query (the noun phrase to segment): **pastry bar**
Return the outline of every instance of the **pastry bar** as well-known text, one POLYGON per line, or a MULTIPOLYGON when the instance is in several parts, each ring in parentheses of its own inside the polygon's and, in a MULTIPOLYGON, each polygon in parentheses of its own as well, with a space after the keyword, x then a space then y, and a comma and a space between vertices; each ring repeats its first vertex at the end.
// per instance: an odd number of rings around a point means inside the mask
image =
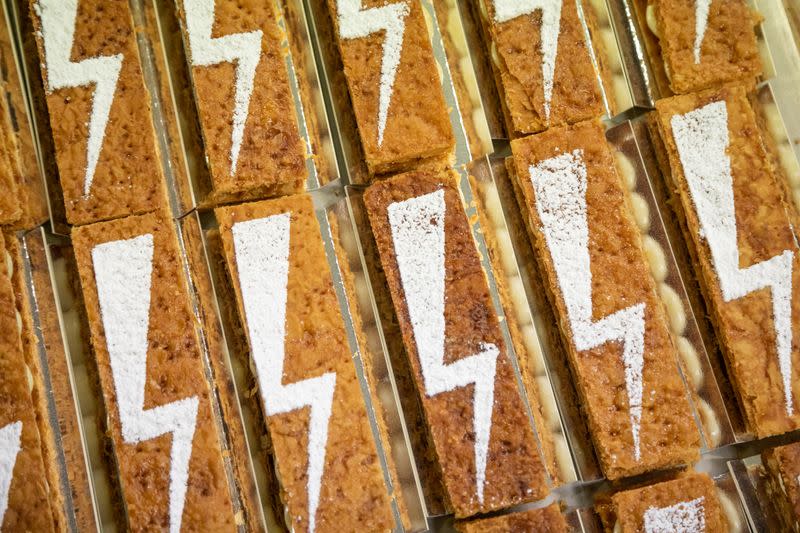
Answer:
POLYGON ((39 170, 25 98, 15 56, 16 45, 12 43, 11 31, 5 21, 0 21, 0 72, 3 78, 2 99, 0 99, 0 158, 0 181, 3 191, 7 191, 0 200, 0 224, 9 226, 14 229, 24 229, 31 228, 44 221, 48 217, 47 204, 43 182, 39 170))
POLYGON ((34 409, 42 415, 37 417, 49 487, 63 487, 64 498, 51 497, 52 505, 63 505, 67 511, 66 522, 72 521, 79 531, 97 529, 92 490, 89 483, 90 474, 84 436, 81 431, 80 414, 75 407, 78 397, 76 389, 79 381, 68 366, 77 360, 65 350, 65 339, 69 334, 62 336, 62 323, 65 332, 70 330, 68 315, 71 309, 80 304, 70 297, 57 297, 51 272, 58 278, 54 249, 48 248, 44 231, 30 231, 20 238, 5 237, 6 248, 11 257, 12 278, 17 306, 23 325, 23 347, 33 386, 34 409))
POLYGON ((44 83, 60 183, 68 222, 75 225, 147 212, 166 205, 166 196, 150 110, 150 98, 144 83, 129 3, 124 0, 82 0, 71 2, 60 0, 30 0, 40 55, 42 77, 44 83))
POLYGON ((285 61, 285 53, 281 41, 284 37, 277 23, 275 3, 251 0, 243 2, 234 0, 181 0, 179 10, 193 84, 193 89, 212 186, 211 202, 228 201, 289 194, 302 190, 307 174, 304 158, 304 144, 299 134, 285 61))
POLYGON ((389 2, 341 0, 327 0, 336 31, 340 54, 367 165, 370 173, 385 173, 409 168, 421 160, 446 156, 453 148, 454 140, 447 109, 441 89, 441 81, 436 65, 420 0, 402 0, 389 2))
POLYGON ((765 138, 759 129, 754 111, 743 87, 729 87, 660 101, 650 119, 651 131, 662 172, 669 183, 708 310, 748 429, 760 437, 786 432, 800 427, 800 415, 795 395, 800 393, 800 278, 800 253, 791 222, 796 214, 786 200, 781 176, 765 150, 765 138))
POLYGON ((641 238, 626 199, 624 186, 615 168, 614 159, 600 123, 593 121, 557 129, 511 142, 515 167, 514 184, 552 305, 557 316, 601 468, 610 480, 687 463, 698 456, 699 434, 690 409, 687 393, 678 369, 677 355, 664 311, 641 244, 641 238))
POLYGON ((370 186, 364 194, 364 200, 417 388, 442 474, 444 490, 450 505, 459 518, 503 508, 518 503, 542 498, 547 492, 545 469, 491 299, 488 284, 452 172, 410 172, 370 186))
POLYGON ((90 329, 94 356, 105 408, 107 429, 118 477, 119 489, 129 528, 134 531, 156 529, 217 530, 234 529, 234 517, 228 480, 221 450, 218 426, 213 414, 209 386, 205 377, 201 351, 179 248, 171 220, 161 214, 149 214, 86 226, 73 230, 73 241, 90 329))
POLYGON ((284 504, 288 512, 290 529, 318 531, 391 531, 394 526, 390 500, 346 332, 312 201, 309 196, 292 196, 286 198, 216 209, 226 260, 235 291, 239 311, 249 342, 251 358, 263 413, 269 433, 284 504))
POLYGON ((765 450, 761 455, 766 472, 766 489, 769 500, 778 512, 778 516, 785 531, 800 531, 800 443, 791 444, 765 450))
POLYGON ((569 529, 557 503, 554 503, 545 508, 516 512, 491 518, 486 518, 460 522, 456 523, 456 529, 462 533, 566 533, 569 529))
POLYGON ((746 0, 710 0, 703 2, 692 0, 634 0, 633 5, 659 93, 664 96, 693 92, 737 81, 752 84, 763 71, 756 40, 755 27, 759 22, 759 15, 751 10, 746 0))
MULTIPOLYGON (((503 0, 480 0, 482 25, 490 43, 491 59, 506 118, 508 134, 512 137, 541 131, 551 126, 573 123, 603 115, 605 110, 600 79, 593 63, 593 56, 600 61, 599 66, 604 67, 602 50, 592 43, 587 43, 585 30, 578 13, 577 1, 569 0, 538 3, 530 2, 521 7, 525 3, 503 0)), ((593 16, 587 16, 592 36, 597 33, 593 16)), ((603 69, 603 83, 608 85, 608 73, 603 69)), ((591 7, 588 3, 582 7, 589 14, 591 7)))
POLYGON ((608 503, 600 504, 597 509, 602 519, 606 532, 633 533, 643 532, 654 533, 671 531, 717 533, 723 533, 728 531, 727 523, 715 484, 707 474, 688 472, 681 475, 676 479, 614 494, 608 503))
POLYGON ((0 468, 4 474, 0 480, 0 528, 4 531, 54 531, 57 524, 63 525, 63 508, 59 509, 58 484, 54 486, 50 483, 49 470, 53 465, 46 466, 33 398, 33 380, 29 378, 29 370, 26 364, 22 339, 24 327, 16 306, 14 291, 11 279, 13 262, 9 261, 0 233, 0 250, 5 260, 0 271, 0 377, 0 468))

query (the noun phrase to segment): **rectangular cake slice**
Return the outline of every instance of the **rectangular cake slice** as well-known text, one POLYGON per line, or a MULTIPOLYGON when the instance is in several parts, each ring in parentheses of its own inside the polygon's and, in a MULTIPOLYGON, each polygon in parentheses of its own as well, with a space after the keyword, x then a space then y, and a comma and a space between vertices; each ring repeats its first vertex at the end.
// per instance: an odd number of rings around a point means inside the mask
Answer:
MULTIPOLYGON (((14 229, 26 229, 34 227, 45 220, 48 216, 47 201, 33 141, 33 132, 28 114, 27 97, 20 74, 16 54, 20 45, 14 41, 12 30, 7 23, 8 17, 0 21, 0 73, 3 83, 2 93, 4 97, 0 103, 0 111, 2 126, 2 149, 9 159, 7 164, 5 154, 3 158, 0 179, 4 179, 5 165, 10 164, 15 183, 16 194, 6 196, 13 196, 19 208, 19 217, 9 226, 14 229)), ((8 212, 0 206, 0 219, 8 220, 4 214, 8 212)), ((15 8, 9 7, 9 12, 15 8)), ((3 189, 9 192, 13 189, 3 189)))
POLYGON ((118 484, 129 527, 135 531, 151 529, 228 530, 235 528, 230 487, 221 449, 219 428, 215 418, 187 282, 173 223, 167 216, 159 213, 90 225, 73 230, 73 242, 90 329, 94 356, 107 419, 107 429, 118 474, 118 484))
POLYGON ((720 86, 735 81, 752 84, 763 71, 756 39, 755 27, 759 22, 759 15, 753 11, 745 0, 634 0, 634 7, 647 52, 654 70, 655 81, 661 95, 682 94, 720 86))
POLYGON ((62 510, 55 507, 57 487, 49 487, 48 465, 44 463, 42 445, 32 394, 33 381, 29 379, 22 342, 23 323, 16 309, 15 298, 3 239, 0 233, 0 250, 4 259, 0 272, 0 462, 0 504, 0 528, 4 531, 54 531, 57 523, 63 523, 59 516, 62 510))
POLYGON ((442 481, 447 498, 457 517, 465 517, 544 497, 547 492, 545 467, 517 381, 490 294, 488 282, 452 172, 410 172, 370 186, 364 194, 364 200, 406 350, 442 474, 442 481))
MULTIPOLYGON (((601 51, 588 42, 575 0, 541 3, 530 3, 524 8, 521 3, 504 0, 480 0, 482 25, 489 40, 491 62, 495 71, 507 118, 508 133, 511 137, 541 131, 551 127, 598 117, 605 113, 601 84, 593 59, 601 51)), ((591 9, 591 4, 584 4, 583 9, 591 9)), ((587 17, 587 22, 593 22, 593 17, 587 17)))
POLYGON ((462 533, 566 533, 570 530, 556 502, 555 503, 543 508, 524 511, 520 511, 494 517, 460 522, 456 522, 456 529, 462 533))
POLYGON ((661 100, 650 118, 659 160, 671 191, 706 302, 748 429, 760 437, 786 432, 800 427, 799 402, 794 396, 800 392, 800 253, 791 221, 796 214, 786 200, 778 172, 765 150, 765 143, 744 88, 736 86, 661 100))
POLYGON ((767 475, 766 489, 770 501, 778 512, 778 516, 786 531, 798 531, 800 527, 800 442, 768 449, 762 452, 761 456, 767 475))
POLYGON ((408 0, 356 2, 349 0, 327 0, 336 33, 345 75, 367 165, 371 174, 407 169, 421 160, 447 155, 453 148, 454 138, 422 7, 420 0, 408 0))
POLYGON ((211 202, 259 198, 294 193, 303 189, 307 173, 304 160, 304 144, 299 132, 285 61, 284 36, 276 23, 276 3, 253 0, 180 0, 178 4, 182 30, 193 84, 193 89, 212 186, 211 202))
POLYGON ((714 481, 705 473, 686 472, 676 479, 614 494, 608 503, 597 506, 606 531, 610 533, 666 532, 670 531, 714 533, 728 532, 727 522, 714 481))
POLYGON ((59 0, 29 0, 37 39, 60 183, 68 222, 76 225, 147 212, 166 205, 166 195, 150 108, 150 98, 144 82, 130 5, 126 0, 81 0, 70 2, 59 0))
POLYGON ((686 390, 678 369, 677 354, 663 308, 642 247, 641 238, 627 203, 625 188, 615 168, 613 157, 600 122, 591 121, 512 141, 516 189, 552 306, 555 311, 601 467, 606 476, 613 479, 684 464, 698 456, 699 434, 692 415, 686 390))
POLYGON ((287 508, 291 529, 326 531, 391 531, 394 527, 391 503, 363 397, 312 200, 307 195, 290 197, 215 210, 241 321, 249 341, 251 364, 259 393, 259 403, 269 433, 284 504, 287 508))

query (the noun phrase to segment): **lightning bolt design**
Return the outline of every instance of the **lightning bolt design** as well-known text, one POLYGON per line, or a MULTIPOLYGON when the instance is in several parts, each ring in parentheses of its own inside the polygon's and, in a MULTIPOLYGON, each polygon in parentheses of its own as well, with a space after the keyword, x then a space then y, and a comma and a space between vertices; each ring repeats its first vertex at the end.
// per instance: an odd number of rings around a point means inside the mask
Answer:
POLYGON ((480 352, 460 359, 450 364, 444 364, 445 346, 445 236, 444 229, 445 211, 444 190, 439 191, 391 204, 388 209, 395 252, 421 367, 426 395, 432 396, 474 384, 473 413, 473 426, 475 434, 475 456, 477 496, 482 505, 492 420, 496 366, 499 350, 495 344, 482 344, 480 352))
POLYGON ((635 460, 640 460, 640 428, 642 412, 643 384, 642 380, 645 330, 645 305, 641 303, 620 310, 597 321, 593 320, 592 288, 586 196, 587 186, 587 173, 582 150, 574 150, 530 166, 530 178, 535 191, 537 211, 542 224, 542 230, 550 253, 566 307, 575 346, 578 351, 590 350, 609 342, 620 342, 623 347, 623 361, 635 460))
POLYGON ((309 407, 310 413, 308 448, 308 479, 307 483, 309 530, 314 532, 325 460, 328 431, 336 382, 336 373, 328 372, 316 377, 286 385, 282 383, 284 372, 287 292, 290 242, 290 212, 237 223, 232 227, 237 268, 245 315, 257 377, 266 415, 271 416, 309 407))
POLYGON ((701 50, 708 21, 711 2, 713 0, 695 0, 695 32, 694 51, 694 58, 695 64, 699 64, 701 60, 701 50))
POLYGON ((79 62, 72 62, 70 58, 73 46, 78 4, 78 0, 38 0, 35 9, 41 24, 41 33, 45 58, 48 93, 59 89, 95 85, 91 114, 89 122, 89 136, 87 142, 87 163, 85 171, 83 192, 84 197, 89 196, 96 168, 102 148, 107 124, 123 60, 123 54, 93 57, 79 62))
POLYGON ((552 95, 560 29, 560 21, 562 5, 562 0, 494 0, 496 23, 500 24, 518 17, 530 14, 540 9, 542 14, 540 34, 541 39, 542 67, 545 117, 549 120, 552 95))
POLYGON ((199 401, 196 395, 148 410, 144 410, 148 343, 149 315, 153 252, 153 238, 150 233, 130 239, 107 242, 94 247, 92 255, 102 320, 116 393, 123 440, 128 444, 134 444, 156 438, 168 433, 172 435, 169 499, 169 521, 170 533, 178 533, 180 529, 188 481, 188 472, 199 401))
POLYGON ((263 31, 259 30, 213 38, 212 31, 214 20, 215 0, 184 0, 184 11, 193 66, 210 66, 222 63, 236 63, 235 110, 234 108, 230 160, 230 174, 235 175, 253 90, 256 70, 260 60, 263 31))
POLYGON ((785 398, 785 408, 788 416, 792 416, 794 411, 792 392, 792 272, 795 251, 788 250, 767 260, 743 269, 739 268, 739 258, 732 173, 730 159, 727 153, 729 142, 727 111, 725 101, 717 101, 682 115, 674 115, 671 120, 673 135, 700 226, 700 235, 708 244, 724 301, 729 302, 743 297, 755 291, 769 287, 771 292, 777 351, 785 398))
POLYGON ((704 496, 689 501, 681 502, 674 505, 665 507, 649 507, 644 513, 644 533, 706 532, 704 505, 704 496))
POLYGON ((409 12, 408 6, 404 1, 382 6, 362 10, 361 0, 338 0, 339 35, 343 39, 353 39, 366 37, 377 32, 385 32, 383 44, 379 96, 378 129, 378 146, 382 145, 396 74, 400 63, 405 25, 405 19, 409 12))
POLYGON ((11 484, 13 477, 13 473, 17 457, 21 449, 21 441, 22 421, 17 421, 4 426, 0 431, 0 527, 2 525, 7 508, 11 484))

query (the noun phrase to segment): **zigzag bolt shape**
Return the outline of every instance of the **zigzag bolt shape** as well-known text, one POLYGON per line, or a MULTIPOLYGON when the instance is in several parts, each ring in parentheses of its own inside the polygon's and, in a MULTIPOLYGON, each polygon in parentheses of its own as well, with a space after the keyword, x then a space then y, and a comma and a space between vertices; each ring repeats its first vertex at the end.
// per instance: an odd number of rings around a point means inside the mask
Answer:
POLYGON ((308 450, 308 503, 309 531, 314 532, 326 454, 326 447, 337 374, 330 372, 290 384, 283 384, 285 353, 287 291, 289 262, 291 213, 284 213, 263 218, 236 223, 232 228, 238 274, 253 359, 256 367, 259 388, 267 417, 310 407, 308 450))
POLYGON ((609 342, 619 342, 623 348, 623 361, 635 460, 640 460, 640 430, 642 411, 644 338, 645 334, 644 303, 633 305, 598 320, 593 321, 592 283, 586 198, 587 184, 587 173, 582 150, 574 150, 530 166, 530 178, 536 194, 536 207, 566 307, 575 346, 578 351, 590 350, 609 342))
POLYGON ((73 46, 78 4, 78 0, 40 0, 33 6, 41 22, 41 33, 45 55, 46 73, 48 93, 59 89, 95 85, 92 107, 89 123, 89 134, 87 142, 87 163, 85 171, 83 193, 85 198, 89 196, 91 187, 102 148, 106 129, 123 60, 122 54, 89 58, 79 62, 73 62, 70 58, 73 46))
POLYGON ((222 63, 236 63, 235 101, 230 154, 230 175, 235 175, 253 90, 256 70, 260 61, 262 35, 261 30, 228 35, 216 38, 212 37, 212 31, 214 20, 215 0, 184 0, 184 8, 192 65, 197 66, 210 66, 222 63))
POLYGON ((133 444, 153 439, 168 433, 172 434, 169 496, 169 525, 171 533, 179 533, 188 483, 188 473, 199 402, 196 395, 150 409, 144 409, 147 374, 148 335, 153 253, 153 238, 150 233, 130 239, 112 241, 95 246, 92 253, 98 296, 117 400, 122 434, 124 442, 133 444))

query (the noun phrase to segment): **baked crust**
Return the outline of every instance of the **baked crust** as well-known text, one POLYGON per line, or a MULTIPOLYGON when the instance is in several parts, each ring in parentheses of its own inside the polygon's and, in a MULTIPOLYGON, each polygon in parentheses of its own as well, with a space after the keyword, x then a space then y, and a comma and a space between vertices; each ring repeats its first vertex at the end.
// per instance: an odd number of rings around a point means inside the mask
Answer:
MULTIPOLYGON (((232 173, 232 135, 236 107, 237 61, 223 62, 211 65, 192 65, 192 38, 188 33, 185 8, 181 0, 179 10, 184 41, 191 70, 196 107, 201 128, 212 187, 210 203, 229 202, 295 193, 303 189, 307 175, 304 157, 304 144, 299 132, 286 69, 285 52, 281 42, 284 36, 277 24, 274 4, 255 0, 233 1, 214 2, 214 21, 211 38, 217 39, 259 31, 263 32, 259 62, 255 71, 249 105, 245 111, 246 121, 242 132, 235 173, 232 173)), ((232 54, 245 54, 247 50, 238 50, 232 54)))
POLYGON ((676 479, 644 487, 617 493, 611 497, 611 501, 600 510, 606 532, 635 533, 645 530, 646 513, 655 509, 663 509, 679 505, 679 510, 673 521, 666 522, 679 530, 694 531, 694 529, 682 529, 676 526, 682 525, 686 528, 687 515, 691 513, 688 508, 697 509, 702 515, 707 533, 724 533, 728 531, 726 520, 723 513, 713 480, 705 473, 686 472, 676 479), (702 502, 691 503, 702 497, 702 502))
POLYGON ((378 143, 380 95, 383 48, 386 44, 384 31, 377 31, 361 38, 342 38, 339 30, 338 3, 342 0, 327 0, 328 6, 336 32, 339 50, 367 165, 371 175, 406 169, 422 160, 445 156, 453 150, 454 139, 447 109, 441 89, 441 81, 434 58, 426 23, 419 0, 400 0, 387 4, 380 0, 366 0, 361 2, 362 10, 391 6, 402 6, 407 9, 399 61, 393 86, 382 143, 378 143))
MULTIPOLYGON (((216 209, 228 268, 235 290, 240 318, 248 331, 243 293, 238 271, 237 251, 233 232, 236 224, 290 213, 285 352, 283 384, 299 383, 326 373, 335 373, 335 389, 325 444, 324 463, 315 527, 319 531, 355 530, 388 531, 394 527, 390 501, 347 336, 311 198, 304 195, 216 209)), ((288 509, 292 528, 302 530, 308 527, 309 414, 306 407, 264 417, 269 432, 284 504, 288 509)))
POLYGON ((38 0, 30 0, 31 14, 41 61, 41 70, 44 83, 60 183, 68 222, 77 225, 151 211, 166 206, 166 191, 157 149, 150 107, 150 98, 144 83, 132 15, 126 1, 81 0, 78 4, 71 61, 79 62, 92 58, 122 55, 122 61, 96 167, 88 195, 84 195, 89 127, 96 87, 95 83, 72 87, 49 90, 47 60, 45 54, 38 0))
POLYGON ((743 86, 733 86, 658 101, 651 119, 651 130, 659 136, 661 155, 659 162, 670 189, 695 266, 696 271, 726 363, 729 376, 743 412, 747 428, 760 437, 786 432, 800 426, 800 412, 788 416, 777 352, 771 291, 767 290, 754 291, 740 298, 725 302, 707 241, 700 234, 700 223, 677 150, 671 123, 673 117, 699 109, 713 102, 724 102, 727 113, 729 142, 727 150, 731 169, 739 266, 741 270, 789 250, 793 253, 790 297, 792 338, 791 353, 793 397, 800 393, 797 376, 800 363, 800 324, 794 317, 800 316, 800 257, 791 224, 793 212, 783 195, 784 187, 778 182, 778 174, 765 150, 754 112, 743 86))
MULTIPOLYGON (((11 43, 13 39, 8 26, 4 23, 0 29, 0 61, 3 80, 3 92, 5 96, 0 103, 2 118, 2 142, 14 175, 17 190, 16 197, 19 207, 19 216, 9 225, 13 229, 26 229, 31 228, 44 221, 48 215, 47 204, 43 181, 40 174, 28 114, 15 59, 16 45, 11 43)), ((5 209, 0 216, 7 220, 5 209)), ((3 189, 10 191, 14 189, 3 189)))
MULTIPOLYGON (((642 31, 652 34, 646 22, 646 12, 648 5, 652 6, 659 35, 646 40, 648 52, 655 68, 663 72, 660 85, 666 80, 672 93, 683 94, 720 86, 726 83, 738 81, 752 85, 763 72, 754 29, 760 21, 758 15, 752 12, 744 0, 715 0, 711 2, 705 31, 700 49, 700 63, 695 63, 694 47, 696 37, 695 33, 696 3, 692 0, 635 0, 634 5, 637 10, 642 31)), ((669 92, 664 93, 662 86, 662 95, 669 96, 669 92)))
POLYGON ((543 508, 524 511, 494 517, 460 522, 456 522, 456 529, 462 533, 566 533, 569 529, 557 503, 555 503, 543 508))
POLYGON ((615 479, 654 470, 678 466, 692 461, 698 457, 699 434, 690 409, 686 390, 678 370, 677 356, 669 330, 663 305, 658 296, 641 243, 640 235, 626 203, 625 190, 618 173, 601 124, 593 121, 556 129, 512 142, 516 171, 513 177, 531 238, 566 347, 601 468, 608 478, 615 479), (629 397, 626 390, 626 366, 623 362, 623 344, 609 340, 589 349, 577 349, 573 324, 553 256, 545 236, 531 177, 531 168, 552 158, 580 152, 586 168, 586 207, 590 272, 592 319, 596 322, 636 305, 643 305, 644 334, 641 382, 642 390, 642 412, 638 430, 640 457, 636 459, 629 397))
MULTIPOLYGON (((579 17, 576 2, 572 0, 562 1, 549 119, 545 111, 544 77, 542 70, 542 9, 498 23, 494 0, 480 0, 485 8, 481 10, 482 25, 489 41, 491 59, 498 88, 503 100, 508 133, 512 137, 542 131, 550 127, 573 123, 603 115, 605 111, 600 84, 586 41, 584 28, 579 17)), ((597 33, 594 27, 594 16, 585 17, 593 35, 597 33)), ((582 9, 592 9, 587 3, 582 9)))
POLYGON ((786 531, 797 531, 800 527, 798 523, 800 516, 800 442, 769 449, 762 452, 761 456, 767 475, 766 490, 770 501, 777 511, 782 524, 786 531))
POLYGON ((152 234, 153 251, 148 333, 147 376, 144 388, 144 410, 151 410, 191 397, 197 398, 198 403, 195 427, 192 436, 186 495, 182 516, 182 527, 188 530, 221 530, 235 528, 230 491, 204 367, 180 252, 172 221, 165 214, 155 213, 81 227, 73 230, 73 242, 90 329, 94 357, 107 416, 107 427, 128 525, 134 531, 152 528, 167 529, 169 524, 171 448, 175 445, 170 429, 156 438, 128 444, 123 438, 117 396, 118 387, 113 377, 97 289, 92 253, 96 246, 113 241, 125 240, 152 234))
MULTIPOLYGON (((1 526, 8 531, 53 531, 56 523, 48 488, 48 471, 42 457, 42 445, 31 395, 32 382, 28 379, 21 335, 23 331, 18 320, 14 291, 11 280, 4 267, 0 273, 0 374, 3 378, 0 382, 0 429, 3 433, 4 450, 2 455, 10 457, 17 443, 9 434, 14 435, 13 424, 21 424, 18 435, 18 451, 13 462, 7 505, 1 526)), ((5 247, 0 234, 0 251, 5 258, 5 247)))
POLYGON ((517 503, 539 499, 547 495, 545 468, 523 403, 491 300, 488 285, 455 182, 455 175, 452 171, 443 173, 410 172, 370 186, 364 194, 364 200, 418 391, 443 477, 443 483, 449 504, 459 518, 503 508, 517 503), (448 365, 481 351, 489 342, 498 348, 494 386, 494 399, 485 476, 484 499, 481 503, 476 495, 475 436, 473 420, 474 384, 434 395, 427 395, 417 344, 401 279, 388 211, 391 204, 432 193, 442 191, 445 205, 444 224, 445 246, 444 319, 445 323, 444 362, 448 365))

